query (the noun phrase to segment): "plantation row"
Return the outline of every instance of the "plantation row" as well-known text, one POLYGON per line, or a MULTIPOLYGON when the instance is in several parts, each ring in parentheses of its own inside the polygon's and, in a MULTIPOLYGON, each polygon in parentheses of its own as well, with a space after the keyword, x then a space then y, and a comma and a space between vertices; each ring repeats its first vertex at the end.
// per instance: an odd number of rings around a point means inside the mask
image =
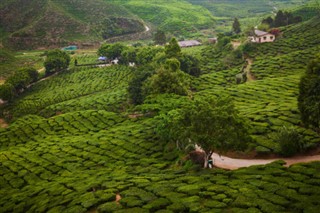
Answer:
POLYGON ((251 72, 259 79, 270 77, 281 77, 293 74, 304 73, 307 65, 310 60, 314 59, 316 55, 320 50, 320 45, 304 50, 300 51, 295 51, 291 53, 283 55, 277 56, 271 56, 257 57, 252 66, 251 72))
POLYGON ((141 123, 125 123, 111 134, 113 130, 96 133, 89 136, 84 135, 68 137, 51 136, 28 142, 23 146, 12 147, 0 152, 0 179, 1 195, 0 206, 3 212, 71 212, 78 213, 96 209, 100 212, 154 212, 158 211, 171 212, 278 212, 286 211, 295 212, 317 212, 319 204, 320 178, 317 172, 320 168, 320 163, 293 166, 287 169, 277 162, 267 166, 256 166, 235 171, 211 170, 205 170, 194 174, 183 170, 175 170, 165 169, 170 163, 162 158, 161 145, 158 150, 154 150, 155 141, 149 141, 149 147, 145 147, 152 136, 152 131, 143 129, 151 123, 145 121, 141 123), (144 132, 137 137, 129 136, 128 127, 134 130, 144 132), (122 197, 118 205, 114 202, 117 193, 122 197))
POLYGON ((113 109, 118 107, 111 104, 122 102, 126 86, 131 74, 131 69, 124 67, 112 67, 89 69, 91 68, 76 68, 72 70, 36 84, 29 89, 21 98, 12 105, 7 108, 11 108, 7 113, 15 118, 28 114, 38 114, 38 113, 47 117, 53 115, 58 112, 65 112, 65 110, 60 106, 66 106, 66 112, 83 109, 81 106, 76 106, 73 104, 79 100, 85 107, 85 109, 104 109, 113 109), (108 102, 102 102, 110 100, 109 107, 108 106, 108 102), (95 102, 101 103, 97 106, 95 104, 95 102), (100 94, 108 94, 104 97, 100 94), (93 98, 97 96, 97 100, 93 98))
POLYGON ((281 54, 288 54, 294 51, 304 50, 312 48, 319 45, 318 32, 319 27, 320 29, 320 22, 315 18, 309 21, 294 25, 289 26, 283 29, 283 37, 278 39, 274 42, 270 43, 266 43, 262 45, 257 45, 259 51, 255 51, 254 55, 260 57, 271 56, 275 56, 281 54))

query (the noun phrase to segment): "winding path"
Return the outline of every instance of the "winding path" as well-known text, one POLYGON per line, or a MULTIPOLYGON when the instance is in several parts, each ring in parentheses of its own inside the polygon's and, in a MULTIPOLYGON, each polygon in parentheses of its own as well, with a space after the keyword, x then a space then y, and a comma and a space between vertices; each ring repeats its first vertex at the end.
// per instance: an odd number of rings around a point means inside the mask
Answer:
POLYGON ((219 157, 218 153, 213 153, 212 158, 214 162, 214 166, 225 169, 234 170, 244 167, 247 167, 255 165, 262 165, 270 163, 277 160, 283 160, 287 163, 286 164, 287 167, 293 164, 300 163, 305 163, 315 161, 320 161, 320 155, 303 156, 299 156, 290 158, 284 158, 264 159, 237 159, 231 158, 224 156, 219 157))
POLYGON ((247 80, 248 82, 253 81, 257 80, 256 79, 256 77, 251 73, 251 69, 253 62, 253 60, 251 59, 247 59, 248 64, 247 65, 246 69, 245 70, 247 76, 247 80))

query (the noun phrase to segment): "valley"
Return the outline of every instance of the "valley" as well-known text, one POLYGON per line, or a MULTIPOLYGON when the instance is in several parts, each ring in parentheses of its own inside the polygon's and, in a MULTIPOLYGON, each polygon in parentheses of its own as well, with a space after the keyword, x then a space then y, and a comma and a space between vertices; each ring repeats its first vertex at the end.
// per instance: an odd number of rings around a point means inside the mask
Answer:
POLYGON ((5 48, 0 49, 0 111, 0 212, 66 212, 70 213, 93 212, 236 212, 304 212, 317 213, 320 207, 319 114, 319 84, 320 20, 317 5, 304 0, 278 1, 235 1, 209 1, 181 0, 167 1, 101 0, 29 1, 11 0, 0 4, 0 29, 6 32, 0 38, 5 48), (259 27, 266 27, 261 22, 276 8, 285 8, 301 18, 298 22, 268 29, 278 33, 274 42, 258 43, 248 42, 248 36, 254 36, 245 30, 251 20, 259 27), (202 45, 181 49, 178 40, 198 39, 202 45), (231 32, 235 13, 239 17, 242 33, 231 32), (72 44, 77 45, 77 49, 66 51, 58 49, 72 44), (210 43, 208 38, 217 37, 217 43, 210 43), (213 168, 207 168, 210 159, 213 159, 213 168), (20 13, 17 17, 12 16, 11 10, 20 13), (154 36, 156 32, 160 34, 158 41, 154 36), (18 7, 23 1, 26 7, 18 7))

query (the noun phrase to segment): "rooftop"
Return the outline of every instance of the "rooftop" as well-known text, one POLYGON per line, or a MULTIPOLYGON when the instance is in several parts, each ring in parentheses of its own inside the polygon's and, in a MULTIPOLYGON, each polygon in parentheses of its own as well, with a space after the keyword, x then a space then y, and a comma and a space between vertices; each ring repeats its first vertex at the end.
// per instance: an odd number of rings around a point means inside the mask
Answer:
POLYGON ((270 33, 259 30, 256 30, 254 31, 255 35, 260 36, 267 35, 265 34, 270 34, 270 33))
POLYGON ((186 41, 182 41, 178 42, 179 46, 181 47, 185 47, 198 46, 202 44, 198 41, 196 40, 188 40, 186 41))

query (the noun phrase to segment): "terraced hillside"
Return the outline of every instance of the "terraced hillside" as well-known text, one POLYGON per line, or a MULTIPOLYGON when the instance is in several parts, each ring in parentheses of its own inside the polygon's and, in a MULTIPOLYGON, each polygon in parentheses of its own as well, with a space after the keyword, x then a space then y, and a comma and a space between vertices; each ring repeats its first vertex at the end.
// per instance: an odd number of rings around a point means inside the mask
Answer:
POLYGON ((173 34, 176 36, 191 36, 192 33, 195 33, 202 29, 212 28, 214 25, 214 18, 207 9, 202 7, 191 4, 186 1, 177 0, 169 1, 151 1, 129 0, 121 0, 123 6, 127 8, 133 13, 137 15, 144 20, 156 26, 160 29, 173 34))
POLYGON ((203 75, 195 82, 195 86, 200 90, 199 95, 203 95, 208 94, 218 96, 222 93, 230 95, 235 99, 237 107, 243 115, 251 120, 252 129, 252 133, 256 140, 257 144, 256 151, 263 152, 277 151, 279 148, 277 143, 273 139, 272 133, 283 126, 296 126, 308 141, 308 146, 313 147, 320 142, 320 138, 316 133, 301 127, 300 117, 297 105, 298 89, 300 78, 305 71, 307 63, 319 53, 320 49, 320 41, 318 35, 320 27, 320 22, 317 17, 311 20, 297 25, 283 28, 283 37, 272 43, 255 45, 256 50, 251 55, 253 62, 251 71, 257 80, 238 85, 235 82, 235 75, 240 72, 241 67, 220 71, 214 71, 217 62, 210 63, 206 65, 210 73, 203 75), (210 66, 212 67, 210 72, 210 66))
MULTIPOLYGON (((186 159, 181 158, 174 145, 161 143, 155 133, 158 122, 157 113, 166 112, 183 104, 189 97, 166 94, 148 98, 144 104, 133 108, 127 107, 127 86, 136 69, 123 66, 113 66, 100 68, 71 68, 34 85, 10 105, 4 108, 3 115, 12 121, 8 128, 0 128, 0 212, 119 212, 264 212, 318 212, 320 205, 320 163, 316 162, 285 167, 281 161, 264 166, 255 166, 232 171, 199 168, 186 159)), ((301 24, 282 29, 283 37, 272 44, 257 45, 256 50, 251 53, 252 65, 252 72, 258 79, 242 84, 235 84, 235 75, 240 72, 240 67, 236 66, 230 69, 218 69, 216 61, 206 63, 203 67, 207 73, 193 80, 194 96, 230 94, 235 100, 235 104, 241 115, 249 119, 252 127, 250 131, 255 140, 251 145, 256 151, 269 153, 278 149, 278 145, 271 134, 284 125, 295 125, 311 147, 320 143, 319 135, 300 126, 300 119, 297 107, 298 83, 307 63, 319 50, 319 39, 320 19, 314 19, 301 24), (297 38, 304 38, 304 42, 297 42, 297 38)), ((92 60, 84 56, 79 59, 79 63, 92 60)))
POLYGON ((0 4, 0 28, 5 32, 4 36, 6 37, 4 44, 7 46, 20 49, 33 49, 39 47, 61 46, 71 42, 80 44, 89 42, 93 43, 114 36, 145 31, 144 23, 141 20, 130 13, 124 8, 115 4, 110 3, 97 0, 91 1, 80 0, 76 1, 68 0, 63 1, 49 0, 42 1, 37 0, 27 1, 16 0, 14 1, 6 1, 0 4))
POLYGON ((283 167, 281 162, 275 163, 265 166, 255 166, 235 171, 213 170, 190 170, 174 168, 174 153, 165 152, 162 145, 155 140, 153 132, 155 123, 154 119, 128 119, 120 115, 102 110, 88 110, 68 113, 47 119, 35 116, 28 116, 15 122, 7 129, 1 131, 0 163, 0 204, 2 212, 72 212, 76 213, 92 211, 101 212, 236 212, 280 212, 284 211, 297 212, 317 212, 319 205, 319 177, 320 163, 295 165, 288 168, 283 167), (117 196, 122 198, 116 203, 117 196))

